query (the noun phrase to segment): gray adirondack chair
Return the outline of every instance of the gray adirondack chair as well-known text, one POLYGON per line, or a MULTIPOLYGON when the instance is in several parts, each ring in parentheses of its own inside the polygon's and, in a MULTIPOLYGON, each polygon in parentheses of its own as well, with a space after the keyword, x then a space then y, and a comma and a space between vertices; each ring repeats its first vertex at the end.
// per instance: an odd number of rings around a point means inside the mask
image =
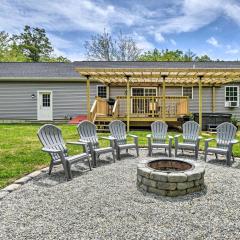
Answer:
POLYGON ((111 134, 110 139, 111 137, 114 141, 114 146, 116 150, 117 155, 117 159, 120 160, 120 151, 124 149, 126 149, 128 152, 128 149, 136 149, 137 156, 139 156, 138 139, 138 137, 134 135, 128 134, 126 132, 126 124, 119 120, 113 120, 109 125, 109 129, 111 134), (134 139, 134 143, 127 143, 127 136, 131 137, 134 139))
POLYGON ((86 143, 80 142, 69 142, 69 144, 72 144, 79 145, 83 146, 84 152, 80 154, 71 156, 68 155, 67 147, 66 146, 63 139, 61 129, 51 124, 44 124, 39 130, 37 134, 39 139, 43 146, 42 151, 47 152, 51 156, 51 160, 49 168, 49 176, 51 173, 52 169, 54 165, 62 164, 67 180, 72 180, 71 165, 76 162, 86 160, 88 161, 90 170, 91 170, 91 167, 89 155, 86 153, 86 149, 87 149, 86 143))
POLYGON ((237 129, 233 124, 226 122, 223 123, 217 126, 216 131, 217 129, 217 137, 216 139, 212 138, 208 139, 205 140, 205 162, 207 159, 207 154, 210 153, 214 153, 216 157, 216 159, 218 159, 218 155, 216 154, 226 155, 226 159, 227 165, 230 165, 231 157, 232 157, 234 162, 234 157, 232 151, 232 149, 233 145, 239 142, 238 140, 234 139, 236 134, 237 129), (209 147, 209 142, 216 140, 216 147, 209 147))
POLYGON ((179 149, 181 149, 183 153, 183 149, 192 150, 195 152, 195 159, 199 158, 198 157, 199 145, 199 143, 202 138, 203 137, 199 136, 200 127, 198 123, 194 121, 187 121, 189 122, 185 122, 182 127, 183 131, 183 135, 182 133, 183 138, 183 142, 180 143, 179 140, 178 140, 181 135, 182 134, 174 136, 175 142, 175 157, 177 157, 178 148, 179 149))
POLYGON ((99 157, 100 154, 107 153, 111 152, 113 157, 113 161, 115 162, 115 156, 113 144, 113 139, 111 139, 107 137, 100 137, 103 139, 109 140, 110 142, 110 146, 108 147, 100 148, 100 147, 96 130, 96 126, 91 122, 86 120, 81 122, 80 122, 77 127, 78 132, 80 136, 80 141, 87 143, 89 151, 89 152, 91 155, 93 160, 94 166, 95 168, 97 165, 97 161, 99 157))
POLYGON ((157 149, 161 148, 165 149, 165 152, 168 148, 168 156, 171 157, 172 139, 174 138, 171 136, 167 136, 168 126, 166 123, 160 121, 156 121, 151 124, 151 128, 152 134, 148 134, 147 136, 148 142, 148 155, 152 157, 152 153, 153 149, 157 149), (169 138, 169 143, 166 142, 167 138, 169 138))

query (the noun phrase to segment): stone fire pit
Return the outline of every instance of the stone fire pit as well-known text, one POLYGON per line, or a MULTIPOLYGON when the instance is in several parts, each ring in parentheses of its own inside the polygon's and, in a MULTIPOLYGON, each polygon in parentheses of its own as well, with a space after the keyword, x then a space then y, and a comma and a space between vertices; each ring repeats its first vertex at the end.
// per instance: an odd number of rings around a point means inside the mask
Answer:
POLYGON ((177 158, 165 158, 160 159, 152 160, 146 163, 142 163, 138 165, 137 170, 137 185, 142 189, 147 192, 153 193, 164 196, 168 196, 173 197, 183 195, 194 192, 201 191, 204 187, 204 180, 205 168, 200 164, 194 161, 181 159, 177 158))

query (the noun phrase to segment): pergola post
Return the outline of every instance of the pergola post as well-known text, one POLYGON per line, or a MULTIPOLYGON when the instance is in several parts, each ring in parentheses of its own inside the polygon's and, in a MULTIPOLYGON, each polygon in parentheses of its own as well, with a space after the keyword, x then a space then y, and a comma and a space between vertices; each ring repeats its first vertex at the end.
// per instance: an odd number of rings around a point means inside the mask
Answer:
POLYGON ((214 113, 216 110, 216 90, 214 85, 212 88, 212 112, 214 113))
POLYGON ((164 123, 166 120, 166 83, 165 81, 166 75, 162 75, 163 80, 162 89, 162 117, 164 123))
POLYGON ((126 76, 127 80, 127 132, 131 131, 130 130, 130 107, 131 103, 130 98, 130 76, 126 76))
POLYGON ((199 118, 200 132, 202 129, 202 80, 203 76, 201 75, 197 77, 199 77, 198 83, 199 81, 199 118))
POLYGON ((88 75, 86 75, 87 80, 86 82, 86 86, 87 100, 87 119, 90 120, 91 120, 90 117, 90 76, 88 75))

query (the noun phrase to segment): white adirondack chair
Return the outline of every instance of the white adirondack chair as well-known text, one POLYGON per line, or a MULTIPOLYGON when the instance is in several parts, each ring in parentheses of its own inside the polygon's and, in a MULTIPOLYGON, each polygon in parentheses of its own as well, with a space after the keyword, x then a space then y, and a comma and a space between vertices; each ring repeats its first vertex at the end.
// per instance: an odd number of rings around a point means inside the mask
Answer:
POLYGON ((199 158, 198 157, 199 145, 200 141, 202 138, 203 137, 199 136, 200 127, 198 123, 194 121, 188 121, 183 124, 183 135, 182 133, 183 138, 183 142, 179 143, 178 139, 181 135, 182 134, 174 136, 175 142, 175 157, 177 157, 178 148, 179 149, 183 150, 182 151, 186 149, 189 150, 193 150, 195 153, 195 159, 199 158))
POLYGON ((207 154, 210 153, 214 153, 216 157, 216 159, 218 159, 218 155, 217 154, 225 155, 226 159, 227 165, 230 165, 231 157, 232 157, 234 162, 234 157, 232 151, 232 149, 233 145, 239 142, 238 140, 234 139, 236 134, 237 129, 233 124, 226 122, 217 126, 216 131, 217 129, 217 135, 216 139, 212 138, 208 139, 205 140, 205 162, 207 159, 207 154), (211 142, 212 141, 216 141, 216 147, 209 147, 209 142, 211 142))
POLYGON ((87 143, 89 151, 92 157, 94 165, 96 168, 98 158, 100 154, 107 153, 112 153, 113 159, 114 163, 115 161, 115 155, 113 145, 113 139, 109 139, 108 137, 100 137, 103 139, 109 140, 110 142, 110 146, 108 147, 100 148, 97 134, 96 130, 96 126, 91 122, 86 120, 81 122, 80 122, 78 126, 77 127, 78 132, 80 136, 80 141, 87 143))
POLYGON ((126 132, 126 124, 119 120, 113 120, 109 125, 109 129, 111 134, 110 138, 114 140, 114 146, 116 150, 117 155, 117 159, 120 160, 120 151, 124 149, 128 150, 129 149, 136 149, 137 156, 139 156, 138 139, 138 137, 134 135, 128 134, 126 132), (127 136, 131 137, 134 139, 134 143, 127 143, 127 136))
POLYGON ((42 151, 47 152, 51 156, 51 160, 49 168, 49 176, 51 173, 52 169, 54 165, 62 164, 62 165, 64 169, 67 180, 71 180, 72 178, 71 165, 79 161, 87 160, 88 161, 90 170, 91 170, 91 166, 89 156, 86 152, 87 147, 86 143, 80 142, 69 142, 69 144, 72 144, 79 145, 83 146, 84 151, 85 152, 80 154, 71 156, 68 155, 67 147, 66 146, 63 139, 61 130, 57 127, 51 124, 46 124, 40 128, 37 134, 39 139, 43 146, 42 151))
POLYGON ((152 134, 148 134, 147 136, 148 142, 148 155, 152 157, 152 153, 153 149, 157 149, 161 148, 165 149, 165 152, 168 148, 168 156, 171 157, 172 139, 174 138, 171 136, 167 136, 168 126, 166 123, 160 121, 156 121, 151 124, 151 128, 152 134), (169 143, 166 142, 167 138, 169 138, 169 143))

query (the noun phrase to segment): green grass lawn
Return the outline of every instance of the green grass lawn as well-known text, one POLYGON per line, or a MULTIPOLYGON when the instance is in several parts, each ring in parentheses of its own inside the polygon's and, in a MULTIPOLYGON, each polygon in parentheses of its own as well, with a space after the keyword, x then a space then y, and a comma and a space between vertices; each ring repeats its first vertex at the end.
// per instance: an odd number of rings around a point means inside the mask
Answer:
MULTIPOLYGON (((44 166, 48 166, 50 158, 47 154, 41 151, 41 144, 40 144, 36 134, 40 126, 36 124, 1 124, 0 127, 0 189, 17 179, 35 170, 43 168, 44 166)), ((62 130, 65 141, 78 140, 78 135, 76 130, 76 126, 66 125, 58 125, 62 130)), ((147 142, 146 135, 151 132, 147 131, 132 131, 131 133, 139 136, 139 142, 140 146, 146 146, 147 142)), ((69 145, 69 153, 72 154, 78 153, 82 150, 81 147, 69 145)), ((234 156, 240 156, 240 149, 238 143, 234 148, 234 156)), ((214 134, 210 134, 203 132, 202 134, 203 138, 214 137, 214 134)), ((100 145, 105 146, 109 143, 105 140, 100 140, 100 145)), ((101 133, 100 136, 107 136, 109 133, 101 133)), ((202 141, 200 146, 202 150, 205 142, 202 141)), ((174 136, 177 132, 170 132, 170 135, 174 136)), ((238 138, 240 141, 240 134, 238 134, 238 138)))

